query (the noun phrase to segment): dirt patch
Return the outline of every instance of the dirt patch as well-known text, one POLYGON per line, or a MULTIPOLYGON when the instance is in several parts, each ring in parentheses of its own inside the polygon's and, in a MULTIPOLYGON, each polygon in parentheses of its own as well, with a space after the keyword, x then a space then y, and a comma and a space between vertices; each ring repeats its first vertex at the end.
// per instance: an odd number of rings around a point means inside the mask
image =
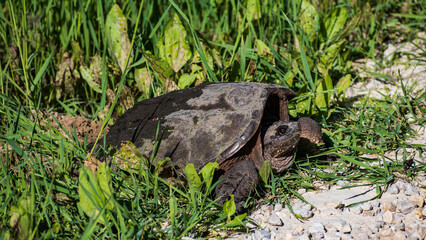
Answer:
MULTIPOLYGON (((49 117, 43 119, 50 123, 48 124, 52 127, 56 129, 69 140, 74 133, 76 135, 80 144, 83 144, 84 140, 87 134, 87 143, 91 143, 95 141, 102 127, 102 121, 97 122, 93 120, 83 117, 76 117, 68 115, 62 115, 56 112, 52 112, 48 114, 42 114, 49 117), (56 122, 55 118, 58 120, 56 122)), ((108 124, 102 133, 101 137, 110 130, 108 124)))

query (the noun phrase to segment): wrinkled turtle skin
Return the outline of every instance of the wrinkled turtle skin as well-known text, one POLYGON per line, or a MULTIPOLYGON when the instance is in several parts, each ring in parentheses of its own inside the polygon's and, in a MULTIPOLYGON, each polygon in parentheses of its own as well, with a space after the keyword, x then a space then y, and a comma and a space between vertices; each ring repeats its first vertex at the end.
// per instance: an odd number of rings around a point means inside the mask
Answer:
POLYGON ((209 162, 216 161, 220 166, 218 173, 222 180, 215 189, 216 197, 221 197, 218 203, 223 203, 226 198, 233 194, 237 207, 241 208, 251 191, 258 181, 258 171, 266 160, 270 161, 274 172, 282 172, 290 166, 298 143, 303 142, 305 146, 322 141, 320 127, 312 119, 302 118, 298 121, 290 121, 288 111, 288 101, 297 96, 291 89, 276 85, 259 83, 239 82, 241 83, 208 83, 192 88, 175 91, 155 98, 139 102, 120 117, 111 128, 106 137, 106 144, 119 148, 121 143, 127 141, 133 142, 140 152, 147 156, 151 156, 157 137, 162 139, 154 163, 169 157, 170 163, 181 175, 186 164, 193 163, 197 171, 209 162))

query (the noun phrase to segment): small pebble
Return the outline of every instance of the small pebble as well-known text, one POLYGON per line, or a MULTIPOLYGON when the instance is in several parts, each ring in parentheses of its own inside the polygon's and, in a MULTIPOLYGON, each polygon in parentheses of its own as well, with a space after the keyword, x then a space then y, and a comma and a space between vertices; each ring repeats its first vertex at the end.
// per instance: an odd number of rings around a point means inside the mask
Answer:
POLYGON ((307 204, 302 207, 302 208, 307 210, 310 211, 312 210, 312 205, 308 204, 307 204))
POLYGON ((275 204, 274 209, 275 212, 280 212, 283 208, 282 204, 275 204))
POLYGON ((342 238, 333 233, 328 233, 328 231, 325 235, 324 233, 324 239, 327 240, 341 240, 342 238))
POLYGON ((383 216, 385 212, 381 212, 380 214, 376 215, 377 216, 373 219, 377 222, 378 221, 383 221, 383 216))
POLYGON ((397 210, 403 214, 407 214, 414 210, 417 206, 417 204, 413 201, 399 201, 397 204, 397 210))
POLYGON ((307 219, 312 217, 313 216, 313 212, 303 208, 299 209, 294 209, 294 211, 295 213, 300 215, 303 219, 307 219))
POLYGON ((390 229, 383 229, 383 230, 379 232, 380 237, 381 239, 387 237, 388 237, 392 238, 394 235, 393 231, 390 229))
POLYGON ((377 208, 381 206, 381 205, 380 201, 376 199, 377 200, 375 200, 371 203, 372 207, 377 208))
POLYGON ((259 230, 255 230, 254 236, 255 234, 255 239, 270 239, 271 237, 271 233, 265 230, 261 229, 259 230))
POLYGON ((366 216, 375 216, 376 214, 376 212, 372 210, 368 210, 370 211, 363 211, 363 214, 361 215, 366 216))
POLYGON ((368 234, 368 235, 373 233, 370 228, 366 227, 356 226, 355 225, 352 229, 351 233, 353 234, 354 233, 364 233, 368 234))
POLYGON ((389 224, 393 223, 395 219, 395 214, 393 212, 387 211, 383 214, 383 216, 382 217, 384 222, 388 223, 389 224))
POLYGON ((324 233, 325 231, 324 225, 322 223, 316 222, 308 229, 308 230, 310 234, 311 234, 315 233, 320 232, 324 233))
POLYGON ((393 227, 395 231, 399 231, 397 230, 401 231, 405 231, 405 225, 402 221, 401 223, 395 224, 393 227))
POLYGON ((300 226, 296 227, 293 231, 293 235, 295 236, 299 236, 303 235, 304 229, 303 227, 300 226))
POLYGON ((299 237, 298 240, 310 240, 309 236, 305 235, 303 235, 299 237))
POLYGON ((418 194, 410 196, 409 200, 410 200, 416 203, 418 205, 416 206, 423 207, 424 203, 424 198, 422 197, 418 194))
POLYGON ((272 213, 269 218, 268 223, 274 226, 282 226, 283 224, 282 220, 276 215, 278 214, 272 213))
POLYGON ((367 203, 363 203, 361 206, 362 210, 364 211, 368 211, 373 209, 373 208, 370 202, 365 202, 367 203))
POLYGON ((340 233, 344 225, 346 225, 346 221, 345 221, 341 219, 337 219, 334 223, 335 224, 333 224, 336 229, 337 229, 340 233))
POLYGON ((341 187, 345 187, 350 185, 350 182, 345 180, 338 180, 336 183, 337 186, 341 187))
POLYGON ((317 233, 313 233, 309 236, 311 236, 311 239, 316 240, 322 239, 324 238, 324 234, 326 233, 322 232, 315 232, 317 233))
POLYGON ((396 213, 395 216, 393 224, 398 224, 404 221, 402 220, 406 218, 403 217, 405 216, 400 213, 396 213))
POLYGON ((299 188, 297 192, 300 194, 302 194, 306 193, 307 190, 303 188, 300 189, 299 188))
POLYGON ((425 217, 422 212, 422 208, 418 208, 414 210, 411 212, 412 216, 413 214, 415 218, 421 220, 425 219, 425 217))
POLYGON ((294 209, 302 208, 304 204, 304 203, 298 200, 296 201, 294 201, 291 205, 293 208, 294 209))
POLYGON ((399 193, 399 188, 394 184, 392 185, 388 188, 387 192, 394 195, 399 193))
POLYGON ((350 212, 357 213, 355 214, 360 214, 364 211, 363 210, 360 206, 356 206, 351 208, 350 207, 350 212))
POLYGON ((416 187, 415 187, 411 184, 407 184, 406 187, 405 191, 404 189, 404 194, 408 196, 410 196, 419 194, 419 193, 416 187))
POLYGON ((291 233, 287 232, 284 237, 284 240, 290 240, 295 239, 295 235, 294 237, 291 233))
POLYGON ((400 191, 404 191, 407 187, 407 183, 400 180, 398 180, 395 184, 399 189, 400 191))
POLYGON ((327 233, 334 233, 338 231, 338 229, 334 226, 331 227, 327 229, 327 233))
POLYGON ((392 202, 385 202, 383 205, 383 211, 390 211, 394 212, 396 211, 396 207, 394 203, 392 202))
POLYGON ((385 222, 383 221, 376 221, 376 222, 371 230, 374 232, 378 232, 381 228, 383 228, 384 225, 385 227, 385 222))
POLYGON ((369 234, 365 232, 357 232, 352 234, 351 235, 352 239, 362 240, 366 240, 370 239, 369 236, 369 234))
POLYGON ((269 204, 264 207, 266 211, 267 213, 268 211, 268 213, 273 211, 274 207, 274 205, 270 204, 269 204))
POLYGON ((342 229, 341 232, 345 233, 349 233, 353 230, 352 229, 350 224, 345 224, 342 229))
POLYGON ((412 232, 410 239, 416 239, 414 240, 422 239, 419 233, 415 232, 413 234, 412 232))
POLYGON ((426 239, 426 224, 420 224, 422 225, 418 225, 414 234, 416 234, 417 233, 420 237, 420 239, 426 239))
POLYGON ((394 235, 395 239, 402 240, 407 239, 407 234, 403 231, 396 231, 394 235))

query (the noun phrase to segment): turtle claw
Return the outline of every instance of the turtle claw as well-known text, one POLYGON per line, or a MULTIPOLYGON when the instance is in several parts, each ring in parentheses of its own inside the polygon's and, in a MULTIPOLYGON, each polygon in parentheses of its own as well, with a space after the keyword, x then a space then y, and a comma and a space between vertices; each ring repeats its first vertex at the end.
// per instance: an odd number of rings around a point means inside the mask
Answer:
POLYGON ((216 186, 215 192, 216 198, 221 198, 218 200, 218 204, 223 205, 227 199, 229 199, 231 195, 234 195, 234 200, 238 212, 242 212, 244 209, 245 202, 249 195, 252 190, 256 187, 258 180, 258 174, 255 166, 252 161, 246 159, 238 161, 227 170, 220 178, 221 182, 216 186))

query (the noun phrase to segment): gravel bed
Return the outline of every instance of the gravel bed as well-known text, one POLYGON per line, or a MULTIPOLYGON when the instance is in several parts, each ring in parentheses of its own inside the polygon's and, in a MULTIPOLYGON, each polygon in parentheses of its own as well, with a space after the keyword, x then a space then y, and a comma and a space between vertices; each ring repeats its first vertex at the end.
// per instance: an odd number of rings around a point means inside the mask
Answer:
POLYGON ((376 199, 348 208, 344 206, 361 201, 369 200, 375 196, 375 188, 366 186, 344 189, 337 185, 333 186, 328 190, 320 192, 307 192, 302 194, 303 198, 312 204, 307 204, 298 199, 291 203, 293 210, 304 218, 303 220, 296 219, 294 215, 290 213, 289 209, 280 205, 264 205, 250 214, 252 221, 247 225, 254 229, 247 234, 235 233, 231 236, 221 236, 230 239, 276 240, 283 239, 381 239, 426 239, 426 210, 425 206, 426 190, 426 179, 423 175, 411 183, 400 180, 390 186, 380 199, 376 199))

